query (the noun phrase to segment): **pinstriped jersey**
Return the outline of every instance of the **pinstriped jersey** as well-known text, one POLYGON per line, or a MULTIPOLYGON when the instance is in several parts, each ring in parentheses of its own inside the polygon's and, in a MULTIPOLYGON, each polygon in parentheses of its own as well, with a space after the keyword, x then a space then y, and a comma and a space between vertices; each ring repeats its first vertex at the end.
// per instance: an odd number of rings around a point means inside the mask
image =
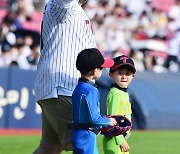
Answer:
POLYGON ((51 93, 52 90, 57 87, 62 87, 68 90, 73 91, 77 83, 78 79, 80 75, 76 68, 76 58, 79 52, 85 48, 89 48, 96 47, 94 36, 92 28, 91 23, 85 13, 81 6, 78 4, 78 0, 68 0, 69 4, 63 4, 63 0, 59 0, 59 4, 54 0, 49 0, 46 5, 44 13, 42 22, 41 35, 41 49, 40 53, 41 53, 37 69, 37 73, 35 82, 35 86, 34 88, 36 100, 44 99, 47 95, 51 93))

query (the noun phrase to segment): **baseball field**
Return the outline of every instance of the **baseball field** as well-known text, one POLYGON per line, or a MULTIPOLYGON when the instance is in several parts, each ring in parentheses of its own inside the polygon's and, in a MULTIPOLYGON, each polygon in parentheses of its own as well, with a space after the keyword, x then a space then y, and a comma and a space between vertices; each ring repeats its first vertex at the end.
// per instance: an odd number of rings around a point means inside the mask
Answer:
MULTIPOLYGON (((180 154, 180 131, 167 131, 163 130, 165 131, 132 131, 131 137, 129 139, 130 150, 130 154, 180 154)), ((31 134, 29 133, 25 135, 26 134, 20 133, 22 134, 6 134, 8 135, 2 134, 0 136, 0 154, 31 154, 34 149, 39 143, 40 138, 40 134, 31 134)), ((99 154, 103 154, 102 143, 102 137, 100 134, 97 139, 99 151, 99 154)), ((71 152, 63 152, 63 154, 71 154, 71 152)))

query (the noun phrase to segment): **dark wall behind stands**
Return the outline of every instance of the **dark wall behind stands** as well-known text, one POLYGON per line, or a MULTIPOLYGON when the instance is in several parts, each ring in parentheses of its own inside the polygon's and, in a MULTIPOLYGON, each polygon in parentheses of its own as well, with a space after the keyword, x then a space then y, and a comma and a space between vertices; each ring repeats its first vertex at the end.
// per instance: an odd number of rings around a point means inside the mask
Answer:
MULTIPOLYGON (((145 72, 143 73, 137 73, 134 79, 128 89, 132 105, 133 113, 132 119, 133 121, 133 129, 180 129, 180 124, 179 120, 180 114, 180 74, 157 74, 145 72)), ((10 67, 12 68, 0 68, 0 128, 41 128, 41 111, 34 98, 33 89, 35 77, 35 71, 29 70, 19 70, 21 69, 10 67)), ((109 87, 112 82, 108 75, 108 71, 104 70, 101 78, 97 82, 97 84, 101 94, 101 110, 102 116, 106 114, 105 102, 109 87)))
POLYGON ((180 115, 180 74, 165 74, 145 73, 141 73, 137 74, 136 78, 132 83, 129 88, 129 92, 131 96, 131 99, 134 111, 133 119, 136 120, 137 128, 150 129, 180 129, 180 123, 179 119, 180 115))

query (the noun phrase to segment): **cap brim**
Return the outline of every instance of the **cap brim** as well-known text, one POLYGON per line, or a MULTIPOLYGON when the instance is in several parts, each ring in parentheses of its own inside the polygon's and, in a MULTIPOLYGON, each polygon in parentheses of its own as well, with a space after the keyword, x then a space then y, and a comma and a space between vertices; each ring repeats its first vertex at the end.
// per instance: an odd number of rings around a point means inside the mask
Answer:
POLYGON ((135 74, 136 70, 135 68, 132 64, 128 63, 122 63, 124 64, 120 64, 110 69, 112 70, 112 71, 118 68, 123 66, 127 66, 131 68, 135 74))
POLYGON ((113 66, 114 65, 114 61, 111 59, 104 59, 104 63, 100 66, 104 68, 109 68, 113 66))

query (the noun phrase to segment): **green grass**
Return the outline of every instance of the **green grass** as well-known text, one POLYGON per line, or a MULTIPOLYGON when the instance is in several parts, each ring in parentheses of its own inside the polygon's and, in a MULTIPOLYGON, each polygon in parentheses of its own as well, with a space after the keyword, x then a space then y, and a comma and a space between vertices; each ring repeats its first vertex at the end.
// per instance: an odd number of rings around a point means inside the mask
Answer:
MULTIPOLYGON (((130 146, 130 154, 180 154, 180 131, 132 131, 131 137, 129 138, 128 142, 130 146)), ((37 147, 39 143, 40 137, 39 135, 34 135, 32 136, 0 136, 0 154, 32 154, 33 150, 37 147)), ((97 139, 98 141, 99 154, 103 154, 102 143, 102 137, 100 134, 97 139)), ((72 154, 72 152, 63 152, 63 154, 72 154)))

